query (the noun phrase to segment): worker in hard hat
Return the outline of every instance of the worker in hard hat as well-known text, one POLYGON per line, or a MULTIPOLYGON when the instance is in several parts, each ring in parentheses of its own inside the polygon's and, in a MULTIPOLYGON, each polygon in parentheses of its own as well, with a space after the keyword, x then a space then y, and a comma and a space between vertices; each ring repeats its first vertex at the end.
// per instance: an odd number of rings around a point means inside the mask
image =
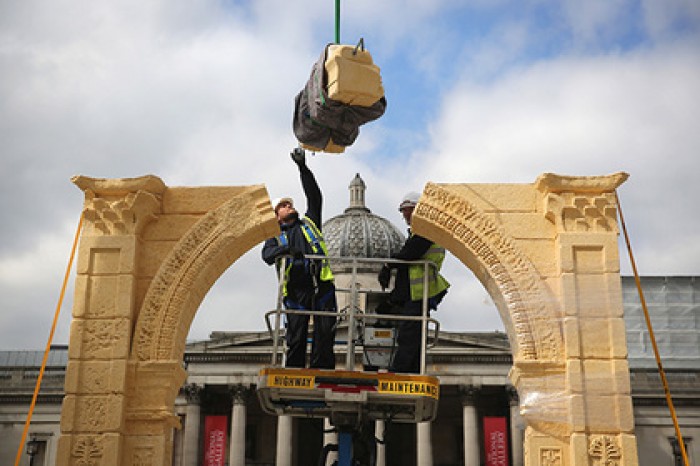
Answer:
MULTIPOLYGON (((439 272, 445 257, 445 249, 423 237, 412 233, 410 229, 412 215, 420 197, 419 193, 409 192, 401 200, 398 208, 409 227, 407 239, 400 251, 391 258, 409 261, 428 260, 434 263, 436 267, 429 267, 428 286, 428 310, 435 310, 444 297, 450 285, 439 272)), ((421 316, 424 290, 424 279, 425 271, 424 264, 402 264, 392 263, 384 265, 378 276, 379 282, 383 289, 388 288, 391 277, 392 268, 396 268, 396 277, 388 299, 398 311, 393 312, 407 316, 421 316)), ((421 336, 422 324, 417 321, 399 321, 398 327, 397 350, 389 370, 393 372, 416 373, 420 372, 421 336)))
MULTIPOLYGON (((298 168, 307 203, 307 212, 301 219, 292 198, 282 197, 273 201, 273 206, 281 231, 280 236, 268 239, 264 244, 261 257, 268 265, 272 265, 280 258, 284 257, 279 264, 284 267, 283 290, 283 303, 286 309, 336 312, 337 307, 333 277, 328 260, 310 259, 306 255, 327 255, 327 250, 321 231, 322 194, 313 174, 307 165, 304 150, 299 148, 290 153, 298 168)), ((333 348, 335 333, 335 317, 314 317, 311 357, 309 367, 314 368, 335 369, 335 359, 333 348)), ((305 367, 309 319, 308 315, 291 315, 287 315, 286 330, 287 353, 285 367, 305 367)))

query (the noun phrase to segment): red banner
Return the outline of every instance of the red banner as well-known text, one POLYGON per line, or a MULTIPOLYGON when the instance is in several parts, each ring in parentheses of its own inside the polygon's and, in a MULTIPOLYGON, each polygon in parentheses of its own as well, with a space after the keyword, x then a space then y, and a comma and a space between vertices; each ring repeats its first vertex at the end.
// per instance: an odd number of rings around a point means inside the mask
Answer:
POLYGON ((483 417, 485 448, 486 466, 509 466, 508 439, 506 417, 483 417))
POLYGON ((227 422, 227 416, 205 416, 204 459, 204 466, 224 466, 226 462, 227 422))

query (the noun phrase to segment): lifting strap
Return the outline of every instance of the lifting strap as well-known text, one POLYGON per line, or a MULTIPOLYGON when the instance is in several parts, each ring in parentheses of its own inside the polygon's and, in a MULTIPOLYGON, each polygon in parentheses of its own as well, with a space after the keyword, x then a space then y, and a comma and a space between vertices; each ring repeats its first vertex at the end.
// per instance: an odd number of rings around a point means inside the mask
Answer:
POLYGON ((18 448, 15 462, 15 466, 19 465, 24 448, 25 442, 40 389, 42 380, 58 320, 70 273, 82 227, 83 217, 81 214, 75 236, 68 264, 66 270, 62 287, 56 309, 53 322, 45 349, 43 358, 29 410, 18 448))
POLYGON ((616 200, 621 224, 629 256, 632 269, 634 274, 636 286, 639 294, 641 304, 644 314, 658 369, 664 388, 667 403, 669 408, 685 466, 690 466, 684 442, 679 425, 665 373, 663 368, 652 325, 637 269, 632 250, 621 206, 617 192, 615 192, 616 200))

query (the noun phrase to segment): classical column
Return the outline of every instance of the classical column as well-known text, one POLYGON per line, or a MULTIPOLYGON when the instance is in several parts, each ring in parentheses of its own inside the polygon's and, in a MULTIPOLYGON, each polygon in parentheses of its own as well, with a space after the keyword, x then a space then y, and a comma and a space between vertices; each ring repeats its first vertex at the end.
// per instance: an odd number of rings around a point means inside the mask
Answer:
POLYGON ((432 466, 433 462, 432 453, 431 428, 431 422, 421 422, 416 425, 417 443, 417 464, 421 466, 432 466))
POLYGON ((200 416, 200 405, 203 388, 201 385, 193 384, 187 384, 183 389, 187 403, 185 411, 185 423, 183 431, 183 464, 186 466, 199 464, 199 435, 201 419, 200 416))
POLYGON ((292 417, 287 415, 284 415, 278 416, 276 460, 276 466, 291 466, 292 462, 292 417))
POLYGON ((375 436, 378 441, 376 447, 376 466, 386 466, 386 450, 384 442, 383 444, 384 439, 385 429, 385 420, 375 420, 375 436))
MULTIPOLYGON (((323 446, 330 444, 338 444, 338 436, 337 431, 333 430, 333 427, 328 418, 324 418, 323 425, 324 432, 323 439, 323 446)), ((331 465, 337 460, 338 456, 337 451, 332 451, 328 453, 325 465, 331 465)))
POLYGON ((245 442, 246 420, 246 404, 250 391, 250 387, 240 384, 229 387, 230 393, 232 397, 231 430, 229 457, 229 466, 245 466, 245 442))
POLYGON ((524 459, 523 454, 524 437, 523 432, 523 421, 520 415, 519 404, 519 399, 517 391, 514 387, 510 386, 507 389, 510 407, 510 432, 513 466, 523 466, 524 459))
POLYGON ((465 466, 480 466, 480 461, 479 434, 478 416, 475 404, 475 400, 478 389, 472 386, 461 386, 460 391, 463 408, 463 423, 465 466))

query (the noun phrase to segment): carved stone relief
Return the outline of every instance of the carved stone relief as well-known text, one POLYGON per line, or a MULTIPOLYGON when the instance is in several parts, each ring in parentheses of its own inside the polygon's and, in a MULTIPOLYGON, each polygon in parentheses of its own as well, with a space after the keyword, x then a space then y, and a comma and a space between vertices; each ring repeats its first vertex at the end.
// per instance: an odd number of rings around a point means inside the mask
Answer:
POLYGON ((592 438, 589 447, 588 452, 593 461, 593 466, 619 466, 621 463, 622 454, 617 441, 611 436, 604 435, 592 438))
POLYGON ((155 456, 153 447, 136 447, 133 452, 133 456, 131 464, 134 466, 150 466, 154 464, 154 456, 155 456))
POLYGON ((540 448, 540 466, 563 466, 563 454, 561 448, 540 448))
MULTIPOLYGON (((82 343, 83 358, 108 358, 114 355, 116 348, 128 348, 129 327, 129 323, 127 319, 112 319, 108 320, 91 320, 85 321, 82 343)), ((125 358, 126 353, 122 354, 125 358)))
POLYGON ((76 466, 97 466, 100 464, 104 449, 103 442, 101 436, 87 436, 79 439, 72 448, 71 455, 75 458, 74 462, 76 466))
POLYGON ((107 180, 80 176, 76 176, 71 180, 85 192, 85 205, 83 214, 85 219, 90 222, 92 235, 139 235, 146 224, 154 219, 160 211, 161 205, 160 194, 165 190, 165 186, 159 178, 151 176, 129 179, 107 180))
POLYGON ((626 173, 618 173, 606 176, 582 177, 568 177, 548 173, 539 177, 536 183, 537 188, 544 193, 544 210, 546 218, 555 224, 559 232, 610 232, 617 233, 617 201, 615 193, 615 189, 629 177, 626 173))

